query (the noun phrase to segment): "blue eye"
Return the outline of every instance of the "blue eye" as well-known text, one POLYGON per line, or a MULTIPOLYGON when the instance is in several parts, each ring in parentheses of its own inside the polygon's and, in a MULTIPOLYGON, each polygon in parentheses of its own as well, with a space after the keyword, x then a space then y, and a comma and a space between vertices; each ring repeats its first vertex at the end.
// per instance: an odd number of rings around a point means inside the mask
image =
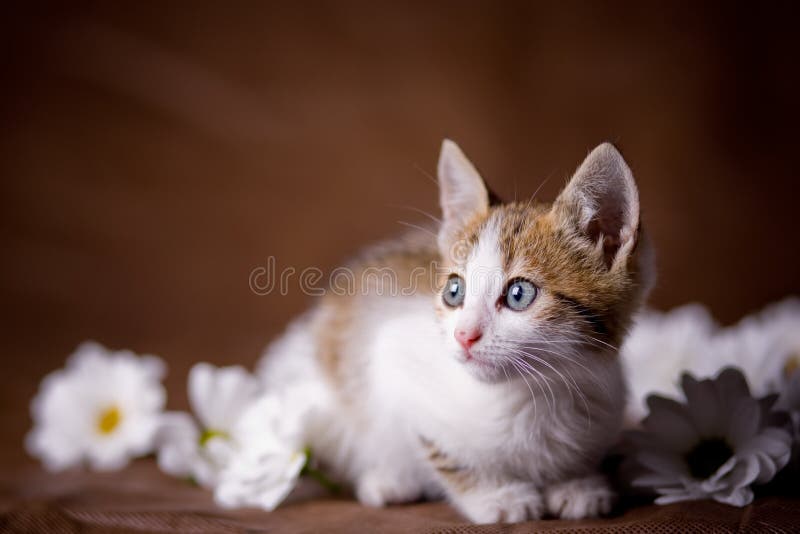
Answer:
POLYGON ((511 309, 517 311, 522 311, 528 308, 532 303, 536 297, 538 292, 537 287, 532 283, 523 279, 516 279, 509 284, 505 293, 505 304, 511 309))
POLYGON ((445 285, 442 296, 445 304, 451 307, 457 307, 463 303, 465 295, 465 282, 463 278, 455 274, 450 276, 445 285))

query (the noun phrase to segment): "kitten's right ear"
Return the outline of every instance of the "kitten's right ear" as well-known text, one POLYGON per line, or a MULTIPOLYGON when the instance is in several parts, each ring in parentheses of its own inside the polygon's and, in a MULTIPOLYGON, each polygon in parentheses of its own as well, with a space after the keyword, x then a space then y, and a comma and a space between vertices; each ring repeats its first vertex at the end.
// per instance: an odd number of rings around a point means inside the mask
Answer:
POLYGON ((476 169, 463 153, 455 142, 445 138, 442 145, 438 166, 438 179, 440 191, 440 200, 443 216, 442 224, 439 231, 438 242, 441 254, 445 257, 449 257, 459 231, 475 217, 484 216, 489 210, 489 194, 483 180, 476 169))

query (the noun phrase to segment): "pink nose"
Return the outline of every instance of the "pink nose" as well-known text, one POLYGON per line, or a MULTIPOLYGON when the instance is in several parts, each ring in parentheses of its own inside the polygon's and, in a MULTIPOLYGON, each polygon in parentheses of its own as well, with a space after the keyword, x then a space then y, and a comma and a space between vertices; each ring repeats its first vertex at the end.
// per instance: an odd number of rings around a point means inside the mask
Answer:
POLYGON ((455 338, 462 347, 467 350, 479 340, 480 340, 482 336, 482 332, 478 329, 457 329, 454 333, 455 338))

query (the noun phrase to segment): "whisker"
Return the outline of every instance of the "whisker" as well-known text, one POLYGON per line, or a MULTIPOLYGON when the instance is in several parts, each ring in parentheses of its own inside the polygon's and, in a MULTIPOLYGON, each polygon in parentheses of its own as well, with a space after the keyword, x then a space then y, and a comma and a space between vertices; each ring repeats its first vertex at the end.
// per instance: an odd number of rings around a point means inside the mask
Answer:
POLYGON ((413 164, 413 168, 419 172, 424 176, 430 180, 432 182, 438 187, 439 185, 438 180, 432 175, 420 166, 417 164, 413 164))
MULTIPOLYGON (((559 353, 543 348, 538 345, 532 344, 521 344, 518 346, 530 349, 539 349, 554 355, 560 357, 564 358, 570 362, 580 367, 589 373, 594 377, 597 378, 596 373, 591 369, 585 365, 578 361, 570 357, 565 354, 559 353)), ((573 350, 572 354, 576 356, 581 354, 573 350)))
POLYGON ((606 342, 590 335, 584 334, 585 336, 594 341, 610 348, 616 351, 620 351, 619 347, 616 346, 612 344, 606 342))
POLYGON ((416 207, 408 205, 398 205, 390 204, 389 206, 391 207, 410 210, 420 214, 428 218, 432 221, 441 224, 443 220, 426 211, 416 207))
POLYGON ((531 199, 535 199, 537 195, 544 185, 552 178, 553 174, 553 172, 551 172, 540 184, 534 192, 532 196, 531 195, 531 199))
POLYGON ((434 237, 438 237, 433 231, 417 225, 403 221, 398 220, 397 223, 405 226, 425 232, 434 237))
MULTIPOLYGON (((538 370, 533 367, 529 362, 525 361, 524 357, 528 355, 522 351, 518 351, 514 349, 508 349, 511 351, 516 353, 518 355, 512 357, 514 360, 525 368, 536 374, 545 384, 555 405, 556 400, 554 392, 546 376, 545 376, 538 370)), ((542 392, 544 396, 544 391, 542 391, 542 392)))
MULTIPOLYGON (((604 393, 608 396, 609 392, 605 382, 598 376, 596 372, 579 361, 570 357, 566 354, 561 353, 545 349, 539 346, 529 345, 519 345, 525 348, 544 351, 559 358, 562 358, 586 371, 591 377, 595 379, 598 384, 602 384, 604 393)), ((578 352, 573 350, 572 354, 577 357, 581 355, 578 352)))
POLYGON ((513 360, 511 363, 514 368, 520 376, 527 386, 530 392, 534 407, 534 413, 538 412, 537 411, 537 407, 536 398, 534 393, 529 383, 520 369, 513 360))
MULTIPOLYGON (((565 302, 564 305, 575 313, 576 318, 579 318, 585 321, 590 321, 593 319, 601 320, 603 318, 598 315, 593 313, 586 313, 586 309, 581 309, 573 303, 565 302)), ((618 352, 620 348, 613 345, 588 334, 580 334, 593 340, 596 342, 601 344, 618 352)))
MULTIPOLYGON (((547 361, 529 352, 522 350, 511 348, 507 349, 518 354, 523 354, 537 362, 543 364, 557 374, 564 384, 570 395, 571 400, 574 404, 573 388, 578 394, 584 406, 587 417, 588 425, 591 426, 591 414, 586 396, 572 374, 566 368, 565 371, 569 377, 569 382, 566 376, 547 361)), ((570 359, 566 356, 555 352, 539 348, 544 351, 566 359, 570 359)), ((587 371, 594 375, 588 368, 587 371)), ((598 380, 599 384, 603 382, 598 380)), ((538 369, 536 372, 539 374, 538 369)))

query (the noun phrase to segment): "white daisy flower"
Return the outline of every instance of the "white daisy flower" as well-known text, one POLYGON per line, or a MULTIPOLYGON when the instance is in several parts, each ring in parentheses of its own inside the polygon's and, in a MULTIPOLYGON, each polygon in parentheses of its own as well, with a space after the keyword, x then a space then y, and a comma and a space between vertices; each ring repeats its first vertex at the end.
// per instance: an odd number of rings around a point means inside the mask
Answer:
POLYGON ((759 401, 751 396, 746 382, 740 371, 728 368, 722 371, 716 378, 698 381, 686 373, 682 380, 682 388, 687 400, 686 405, 657 395, 648 398, 650 413, 643 422, 645 431, 628 434, 639 449, 635 459, 651 472, 632 481, 634 485, 653 488, 659 495, 655 503, 664 504, 686 500, 709 498, 735 506, 744 506, 752 501, 754 495, 749 485, 767 483, 789 461, 791 438, 786 429, 769 426, 768 414, 775 397, 759 401))
POLYGON ((800 299, 790 298, 744 318, 737 324, 727 328, 719 328, 705 307, 697 304, 686 305, 664 313, 649 310, 640 314, 622 348, 621 357, 629 378, 630 395, 626 414, 629 422, 638 422, 647 412, 645 400, 649 394, 656 393, 671 396, 679 395, 679 377, 684 371, 701 376, 710 376, 727 366, 735 366, 743 371, 756 395, 762 395, 780 390, 786 378, 787 371, 800 366, 800 299))
POLYGON ((30 407, 35 426, 26 438, 26 448, 30 454, 41 459, 48 470, 58 471, 86 462, 91 468, 99 470, 113 470, 123 468, 132 457, 151 452, 159 415, 165 405, 166 393, 160 382, 165 372, 165 366, 161 360, 152 356, 138 356, 128 351, 110 351, 95 342, 86 342, 79 346, 68 360, 65 368, 54 372, 45 377, 30 407))
POLYGON ((800 301, 796 298, 788 298, 781 302, 769 305, 759 312, 748 316, 732 327, 721 330, 715 340, 714 349, 725 364, 741 368, 751 386, 754 395, 764 395, 782 390, 791 371, 800 366, 800 301))
POLYGON ((303 417, 288 415, 304 403, 299 396, 267 394, 255 402, 243 415, 233 432, 240 438, 241 447, 231 458, 229 464, 221 471, 219 483, 215 489, 215 501, 221 506, 229 508, 244 507, 256 507, 271 511, 281 503, 296 485, 297 480, 307 463, 309 454, 303 445, 302 426, 303 417), (293 399, 301 403, 292 403, 293 399))
POLYGON ((260 388, 256 379, 242 367, 237 366, 217 368, 205 362, 194 365, 189 374, 188 389, 190 405, 195 417, 183 412, 170 412, 163 415, 157 437, 158 463, 162 470, 175 476, 191 477, 203 487, 215 487, 220 471, 227 466, 232 456, 240 446, 234 428, 243 414, 258 396, 260 388))
POLYGON ((301 385, 262 394, 258 380, 241 367, 218 368, 204 363, 193 366, 189 378, 189 398, 195 417, 185 413, 172 412, 164 415, 158 434, 158 460, 162 470, 177 476, 189 476, 205 487, 213 488, 216 503, 227 508, 252 507, 273 510, 293 489, 301 473, 307 472, 325 483, 324 477, 308 466, 310 452, 303 447, 306 417, 315 401, 312 389, 301 385))

